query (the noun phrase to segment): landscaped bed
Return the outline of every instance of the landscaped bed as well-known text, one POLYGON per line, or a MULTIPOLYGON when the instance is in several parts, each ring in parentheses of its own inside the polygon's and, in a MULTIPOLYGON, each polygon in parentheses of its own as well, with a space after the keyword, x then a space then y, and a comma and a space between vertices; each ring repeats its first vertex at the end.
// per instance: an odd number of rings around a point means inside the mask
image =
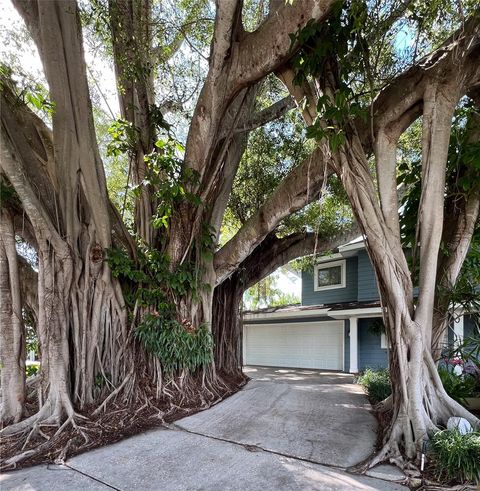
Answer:
MULTIPOLYGON (((434 489, 434 486, 452 486, 457 485, 480 484, 480 431, 476 430, 465 434, 457 428, 442 429, 432 436, 426 447, 426 464, 423 472, 408 472, 415 478, 410 482, 423 486, 423 489, 434 489)), ((389 405, 381 403, 391 395, 391 388, 388 370, 367 368, 359 376, 357 380, 363 387, 375 411, 380 428, 378 446, 381 447, 383 435, 391 420, 390 411, 385 409, 389 405)), ((447 393, 470 410, 468 406, 468 398, 475 395, 480 383, 479 372, 473 370, 469 374, 457 369, 455 373, 446 363, 439 371, 447 393)))

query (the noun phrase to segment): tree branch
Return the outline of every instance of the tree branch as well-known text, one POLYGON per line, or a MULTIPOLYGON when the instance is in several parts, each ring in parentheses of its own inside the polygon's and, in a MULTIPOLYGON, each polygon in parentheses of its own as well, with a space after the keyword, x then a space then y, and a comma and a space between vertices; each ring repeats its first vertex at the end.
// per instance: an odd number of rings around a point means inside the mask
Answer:
POLYGON ((28 178, 29 182, 34 183, 37 198, 42 204, 51 220, 55 222, 57 213, 56 206, 58 202, 58 185, 54 162, 54 155, 51 130, 44 123, 20 98, 15 92, 15 88, 11 80, 1 75, 0 82, 2 86, 0 97, 2 109, 0 116, 1 120, 3 145, 9 145, 15 152, 18 159, 27 164, 23 166, 23 171, 28 178))
POLYGON ((312 254, 319 254, 333 250, 340 245, 347 243, 357 237, 361 233, 358 226, 355 222, 351 227, 346 230, 332 236, 326 237, 322 237, 310 232, 302 233, 294 233, 282 238, 279 238, 273 235, 269 235, 265 239, 239 267, 239 271, 243 271, 245 289, 249 288, 263 279, 272 273, 280 267, 295 259, 312 254))
POLYGON ((332 172, 327 166, 324 156, 330 153, 323 142, 322 148, 318 148, 298 166, 293 169, 279 185, 255 215, 249 219, 232 239, 215 254, 214 264, 217 276, 217 284, 221 282, 236 269, 236 268, 280 222, 285 217, 302 208, 318 196, 325 180, 332 172))
MULTIPOLYGON (((59 206, 61 210, 76 210, 78 203, 79 195, 83 194, 94 222, 99 243, 106 249, 111 246, 107 188, 104 169, 100 157, 97 145, 85 66, 80 18, 76 2, 72 0, 45 2, 39 1, 27 2, 20 0, 13 0, 15 5, 27 24, 40 52, 49 88, 50 96, 55 105, 52 117, 54 137, 53 141, 56 173, 58 181, 59 206)), ((77 233, 73 214, 66 214, 62 216, 64 227, 62 231, 74 243, 77 233)))
POLYGON ((245 34, 244 38, 233 48, 238 52, 236 74, 234 83, 235 91, 256 81, 271 73, 286 62, 295 52, 296 46, 291 46, 290 34, 295 33, 311 19, 319 21, 327 16, 335 0, 297 0, 293 2, 282 2, 278 8, 273 8, 267 18, 255 32, 245 34))
POLYGON ((413 66, 393 79, 379 94, 373 103, 373 110, 368 112, 370 118, 365 122, 358 118, 355 123, 365 149, 369 154, 373 146, 370 115, 373 115, 373 132, 375 137, 381 129, 388 133, 392 132, 400 134, 416 119, 421 115, 423 106, 423 98, 427 85, 439 79, 445 79, 458 78, 462 87, 461 92, 465 93, 480 85, 480 33, 478 17, 473 17, 438 48, 420 60, 413 66))
POLYGON ((251 131, 279 118, 295 107, 295 102, 291 96, 287 96, 261 111, 255 114, 247 121, 238 126, 234 130, 234 134, 251 131))

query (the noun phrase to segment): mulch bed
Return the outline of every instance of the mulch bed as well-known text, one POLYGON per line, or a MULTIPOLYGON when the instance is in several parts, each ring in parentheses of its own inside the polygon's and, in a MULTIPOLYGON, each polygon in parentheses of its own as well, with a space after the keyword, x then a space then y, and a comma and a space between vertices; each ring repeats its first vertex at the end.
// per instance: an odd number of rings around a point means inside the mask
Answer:
MULTIPOLYGON (((205 409, 236 393, 249 379, 245 377, 228 377, 223 374, 222 380, 226 387, 219 391, 219 397, 215 399, 206 400, 199 394, 187 400, 180 397, 155 399, 149 399, 149 405, 143 404, 124 406, 113 403, 109 404, 106 410, 99 415, 93 416, 96 407, 87 408, 80 414, 87 419, 77 421, 78 429, 70 425, 54 438, 57 427, 42 427, 41 431, 44 436, 38 435, 30 439, 25 446, 25 435, 21 439, 17 436, 3 437, 0 446, 0 469, 3 471, 28 467, 34 465, 59 462, 93 449, 105 446, 152 429, 159 428, 167 424, 205 409), (31 450, 49 441, 48 447, 13 466, 6 466, 1 463, 24 451, 31 450)), ((33 415, 36 409, 35 405, 30 404, 29 409, 33 415)))

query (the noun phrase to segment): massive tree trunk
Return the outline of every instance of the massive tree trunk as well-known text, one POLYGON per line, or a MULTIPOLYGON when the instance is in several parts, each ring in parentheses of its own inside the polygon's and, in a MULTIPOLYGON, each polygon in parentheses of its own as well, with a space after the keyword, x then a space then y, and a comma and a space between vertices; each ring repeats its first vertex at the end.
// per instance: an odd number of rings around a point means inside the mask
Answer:
MULTIPOLYGON (((432 353, 436 361, 441 357, 446 331, 451 321, 455 322, 458 314, 454 311, 459 307, 469 307, 461 305, 452 305, 451 296, 461 272, 462 266, 469 250, 471 241, 477 227, 480 210, 480 182, 473 182, 468 192, 458 187, 458 181, 471 175, 471 169, 464 167, 455 169, 454 184, 450 183, 451 190, 445 201, 445 217, 442 238, 443 247, 439 255, 439 263, 436 282, 437 287, 432 326, 432 353)), ((475 93, 469 93, 478 108, 470 114, 466 127, 464 142, 467 146, 478 144, 480 136, 480 105, 479 91, 475 93)), ((463 153, 469 149, 462 149, 463 153)))
MULTIPOLYGON (((132 341, 130 329, 138 319, 139 308, 134 308, 132 325, 127 324, 127 314, 119 281, 113 277, 105 258, 115 238, 135 259, 135 252, 118 216, 108 199, 103 168, 97 148, 87 81, 78 8, 74 1, 50 2, 15 0, 14 4, 22 16, 37 46, 43 63, 53 109, 51 130, 18 99, 14 87, 7 79, 2 92, 2 169, 17 194, 32 230, 31 240, 38 253, 38 306, 37 325, 42 361, 39 407, 37 413, 5 430, 5 435, 36 428, 43 423, 76 424, 76 411, 115 397, 128 401, 142 386, 137 377, 152 377, 158 388, 162 383, 161 360, 152 360, 141 346, 132 341)), ((282 219, 308 202, 324 178, 326 166, 320 161, 321 177, 314 178, 315 191, 303 190, 297 185, 290 196, 288 182, 283 190, 288 198, 284 204, 279 195, 265 209, 270 215, 266 223, 257 219, 259 238, 253 236, 254 229, 251 225, 247 249, 238 241, 215 266, 212 258, 205 260, 201 244, 208 225, 214 222, 216 237, 233 179, 245 145, 245 132, 289 109, 289 101, 281 102, 251 119, 256 93, 255 84, 292 55, 288 33, 311 17, 319 19, 326 15, 331 3, 303 0, 294 5, 276 5, 265 22, 253 33, 245 34, 242 25, 240 2, 219 3, 217 10, 209 73, 196 108, 188 138, 183 173, 196 173, 199 181, 186 182, 186 189, 200 199, 200 205, 185 201, 176 204, 170 225, 159 242, 150 222, 155 209, 154 189, 144 185, 137 205, 136 224, 141 241, 150 247, 158 246, 169 255, 171 272, 186 262, 199 274, 197 296, 192 291, 173 299, 178 323, 197 327, 211 321, 213 288, 219 278, 215 268, 220 266, 222 281, 282 219), (272 214, 271 206, 284 206, 279 213, 272 214), (258 46, 252 63, 251 54, 254 46, 258 46), (278 33, 277 23, 282 22, 282 33, 278 33)), ((147 172, 144 156, 154 150, 155 126, 152 115, 153 94, 152 73, 146 69, 151 60, 150 1, 132 2, 109 3, 122 114, 139 134, 131 151, 133 183, 141 184, 147 172), (133 76, 138 69, 146 76, 133 76)), ((298 171, 289 178, 294 184, 299 177, 298 171)))
POLYGON ((415 459, 424 439, 441 423, 445 424, 450 415, 462 415, 474 423, 477 419, 447 395, 439 378, 431 352, 430 336, 432 331, 432 320, 423 318, 419 309, 422 298, 421 292, 414 310, 413 287, 404 255, 399 256, 397 251, 400 246, 400 236, 392 233, 382 215, 377 203, 376 193, 371 183, 366 159, 357 160, 361 146, 358 140, 349 142, 348 149, 341 150, 338 170, 347 193, 352 201, 357 219, 367 238, 367 249, 376 273, 384 314, 384 320, 388 336, 392 343, 392 347, 389 353, 390 373, 393 390, 393 408, 392 421, 384 448, 372 462, 372 464, 387 458, 398 459, 402 454, 411 459, 415 459))
MULTIPOLYGON (((267 110, 252 114, 258 85, 267 74, 277 72, 298 102, 306 98, 303 114, 308 125, 317 117, 315 96, 324 81, 314 87, 295 87, 288 63, 298 47, 288 36, 312 20, 324 20, 334 2, 330 0, 298 0, 292 3, 272 1, 269 15, 254 32, 244 32, 241 1, 218 1, 208 71, 189 129, 183 164, 177 180, 194 199, 176 199, 167 228, 154 232, 150 222, 156 210, 156 188, 142 185, 136 208, 136 228, 141 244, 166 257, 171 275, 185 267, 196 273, 197 289, 174 295, 166 284, 174 319, 188 329, 213 322, 217 368, 234 375, 240 367, 238 308, 243 290, 289 259, 310 251, 303 237, 274 238, 270 235, 280 221, 318 197, 327 177, 335 170, 343 182, 356 213, 378 279, 388 333, 393 342, 391 368, 394 390, 392 425, 381 457, 397 458, 401 446, 408 457, 414 456, 426 434, 455 411, 475 421, 443 392, 431 355, 434 294, 439 238, 434 232, 442 222, 443 176, 451 115, 457 99, 479 82, 478 34, 472 35, 471 25, 437 52, 399 77, 375 99, 369 129, 357 121, 346 129, 347 143, 334 153, 323 140, 312 155, 294 169, 232 240, 211 257, 234 178, 246 141, 246 132, 291 106, 291 98, 277 103, 267 110), (420 296, 414 309, 413 286, 400 242, 395 181, 395 149, 399 135, 422 111, 424 116, 422 212, 419 219, 420 259, 420 296), (377 162, 378 196, 366 158, 373 151, 377 162)), ((98 413, 117 397, 127 402, 142 390, 142 403, 149 404, 144 386, 155 385, 157 398, 163 383, 162 360, 149 355, 131 336, 145 306, 137 302, 128 323, 120 282, 113 277, 104 256, 115 241, 135 259, 135 249, 107 195, 104 172, 97 148, 86 76, 79 13, 75 1, 14 1, 39 49, 53 102, 52 132, 17 98, 7 82, 2 91, 2 170, 17 194, 29 222, 38 256, 38 331, 42 356, 42 377, 38 413, 5 430, 7 434, 38 427, 40 423, 76 424, 78 410, 96 404, 98 413)), ((144 156, 154 151, 156 128, 152 112, 154 103, 151 64, 150 0, 109 2, 121 111, 138 135, 130 151, 131 181, 141 185, 148 171, 144 156)), ((16 276, 8 255, 6 239, 2 239, 0 285, 13 310, 21 305, 11 286, 16 276)), ((169 382, 180 391, 185 390, 185 372, 169 382)), ((470 224, 478 204, 464 208, 470 224)), ((12 404, 11 417, 18 420, 18 405, 12 404)), ((207 367, 207 378, 216 379, 213 367, 207 367)), ((144 312, 155 313, 155 305, 148 305, 144 312)))
MULTIPOLYGON (((172 272, 186 263, 195 269, 199 284, 210 284, 210 290, 201 287, 199 294, 187 294, 175 299, 177 321, 195 325, 210 324, 214 284, 219 281, 217 269, 221 267, 221 280, 226 278, 222 258, 213 264, 202 249, 206 233, 217 242, 221 222, 236 171, 246 144, 246 133, 283 113, 291 107, 291 100, 281 101, 268 110, 253 115, 253 110, 257 91, 263 77, 292 55, 288 33, 311 17, 320 18, 327 14, 331 1, 317 2, 303 0, 294 6, 272 4, 272 11, 263 24, 253 33, 246 33, 242 27, 242 2, 218 2, 215 20, 215 35, 212 42, 208 73, 198 100, 188 134, 180 182, 187 192, 198 197, 198 204, 185 199, 174 203, 174 211, 169 219, 168 229, 152 231, 151 218, 156 206, 152 197, 156 190, 151 186, 141 186, 141 192, 136 204, 137 214, 137 229, 141 238, 149 245, 153 245, 166 253, 172 272), (281 34, 277 30, 278 20, 283 20, 281 34), (255 44, 256 48, 254 60, 250 58, 255 44), (189 180, 188 175, 196 177, 189 180)), ((147 171, 144 156, 153 151, 155 133, 151 116, 151 106, 153 98, 150 66, 153 59, 151 33, 147 28, 149 15, 149 1, 137 3, 127 0, 109 4, 116 71, 122 116, 127 119, 138 133, 136 146, 131 153, 131 173, 135 184, 140 184, 147 171), (141 74, 137 78, 128 77, 133 68, 141 74)), ((258 242, 279 222, 274 216, 261 233, 258 242)), ((230 273, 245 256, 243 252, 238 258, 234 258, 230 273)), ((297 195, 304 192, 298 185, 297 195)), ((241 247, 239 239, 233 248, 241 247)))
POLYGON ((1 389, 2 393, 0 419, 1 424, 20 421, 24 413, 25 391, 25 331, 23 322, 19 270, 18 266, 14 228, 11 213, 3 207, 0 211, 0 292, 1 303, 0 308, 0 323, 2 327, 2 337, 0 345, 1 380, 1 389))
POLYGON ((23 16, 41 53, 54 107, 52 132, 18 100, 6 81, 2 93, 2 169, 15 190, 33 229, 38 255, 38 332, 42 364, 41 375, 42 379, 38 413, 4 430, 5 435, 27 430, 42 423, 62 423, 64 419, 74 422, 75 416, 74 406, 81 409, 98 400, 124 379, 129 364, 126 317, 120 285, 112 276, 105 259, 105 252, 112 244, 112 223, 103 167, 97 149, 86 76, 78 11, 74 2, 19 2, 15 3, 23 16), (103 379, 102 390, 95 382, 103 379))
POLYGON ((212 203, 221 195, 224 184, 222 180, 224 160, 223 155, 228 151, 233 132, 225 137, 223 123, 224 116, 233 105, 238 105, 238 99, 246 87, 253 85, 293 55, 288 34, 304 24, 311 18, 320 19, 326 15, 332 2, 328 1, 317 2, 309 0, 302 0, 292 5, 282 5, 272 4, 273 8, 268 17, 255 32, 249 33, 244 32, 242 21, 242 3, 237 1, 218 2, 214 28, 215 34, 211 49, 209 71, 198 100, 189 131, 185 154, 185 167, 199 174, 199 184, 192 189, 202 200, 202 204, 198 208, 182 204, 171 227, 170 239, 167 250, 173 264, 179 264, 187 254, 195 237, 199 234, 205 215, 205 205, 212 203))
POLYGON ((139 195, 135 202, 135 229, 139 237, 146 245, 157 246, 158 232, 152 225, 152 218, 156 210, 156 202, 152 185, 146 183, 148 172, 145 156, 154 151, 155 147, 156 128, 152 121, 152 108, 154 108, 154 72, 152 52, 151 5, 149 0, 136 1, 128 0, 109 1, 108 6, 118 94, 122 118, 131 124, 130 140, 128 180, 139 189, 139 195))

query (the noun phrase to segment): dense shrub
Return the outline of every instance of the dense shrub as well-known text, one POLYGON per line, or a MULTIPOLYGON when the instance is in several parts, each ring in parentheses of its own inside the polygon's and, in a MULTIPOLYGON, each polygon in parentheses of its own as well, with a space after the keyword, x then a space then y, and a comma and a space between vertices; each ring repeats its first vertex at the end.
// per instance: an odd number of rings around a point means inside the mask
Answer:
POLYGON ((441 431, 435 434, 431 441, 431 452, 435 465, 435 471, 438 479, 454 480, 463 482, 468 481, 473 481, 478 484, 480 483, 480 433, 478 432, 462 435, 457 429, 441 431))
POLYGON ((363 386, 369 398, 373 404, 381 402, 391 394, 391 387, 389 373, 387 369, 376 369, 366 368, 361 374, 358 379, 358 383, 363 386))

